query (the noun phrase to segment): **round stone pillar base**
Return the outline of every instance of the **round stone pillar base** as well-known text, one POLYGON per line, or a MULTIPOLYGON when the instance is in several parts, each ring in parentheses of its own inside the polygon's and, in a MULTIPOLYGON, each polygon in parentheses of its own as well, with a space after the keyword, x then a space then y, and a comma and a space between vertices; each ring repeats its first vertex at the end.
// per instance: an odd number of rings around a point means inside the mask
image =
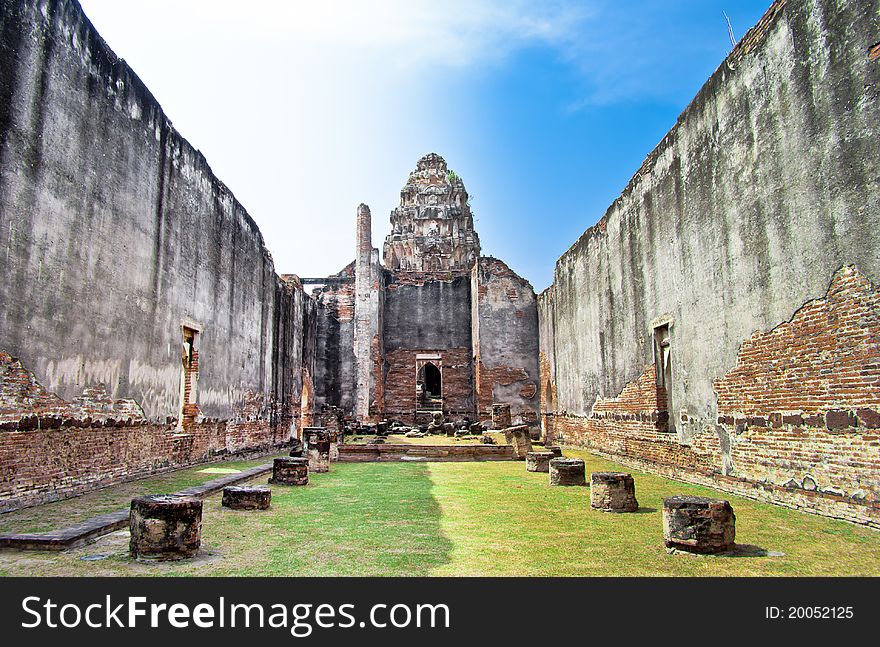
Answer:
POLYGON ((666 498, 663 503, 663 524, 665 544, 668 548, 706 554, 725 552, 734 549, 735 531, 735 515, 730 503, 725 500, 683 495, 666 498))
POLYGON ((307 458, 299 457, 280 457, 273 460, 273 474, 269 481, 270 484, 288 485, 299 486, 308 484, 309 476, 309 462, 307 458))
POLYGON ((583 459, 569 458, 552 458, 549 463, 549 478, 551 486, 582 486, 586 485, 585 472, 585 465, 583 459))
POLYGON ((593 472, 591 476, 591 508, 608 512, 633 512, 639 509, 635 493, 634 479, 630 474, 614 472, 593 472))
POLYGON ((263 510, 270 508, 271 496, 271 491, 269 487, 265 486, 228 486, 223 489, 222 502, 222 506, 228 508, 238 510, 263 510))
POLYGON ((526 456, 526 470, 530 472, 549 472, 549 461, 555 456, 550 452, 528 452, 526 456))
POLYGON ((129 550, 131 555, 137 559, 158 560, 179 560, 193 557, 198 553, 201 539, 202 500, 195 498, 170 495, 154 495, 134 498, 131 503, 129 524, 131 534, 129 550))

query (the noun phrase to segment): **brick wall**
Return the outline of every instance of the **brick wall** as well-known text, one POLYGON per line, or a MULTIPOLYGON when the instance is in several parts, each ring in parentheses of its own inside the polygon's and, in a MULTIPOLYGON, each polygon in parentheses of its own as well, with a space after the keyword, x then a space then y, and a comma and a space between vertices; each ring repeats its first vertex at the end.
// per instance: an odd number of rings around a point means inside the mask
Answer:
POLYGON ((530 283, 518 275, 501 260, 491 257, 481 257, 472 270, 472 341, 475 360, 475 392, 477 409, 481 417, 489 418, 493 403, 509 403, 514 419, 527 423, 537 422, 539 406, 538 387, 538 322, 536 298, 530 283))
POLYGON ((733 493, 815 513, 880 527, 880 290, 852 265, 836 272, 826 295, 803 305, 790 320, 766 332, 755 332, 739 349, 736 366, 714 382, 718 400, 718 421, 688 439, 665 432, 662 388, 657 387, 653 364, 635 381, 627 385, 617 398, 597 400, 589 417, 557 415, 553 422, 567 444, 582 446, 611 459, 672 478, 709 485, 733 493))
POLYGON ((32 372, 25 367, 20 360, 0 350, 0 432, 13 429, 54 428, 64 426, 87 426, 94 422, 102 425, 108 421, 112 427, 119 421, 144 422, 144 414, 136 402, 130 399, 111 399, 103 383, 84 388, 82 395, 70 402, 66 401, 42 387, 32 372))
POLYGON ((186 466, 225 456, 269 451, 288 442, 293 412, 280 412, 260 393, 248 389, 239 402, 233 404, 233 416, 228 420, 207 419, 200 415, 192 420, 184 415, 183 430, 172 417, 164 424, 149 424, 134 400, 112 400, 102 384, 85 388, 82 396, 70 402, 45 389, 19 360, 0 351, 0 512, 66 498, 105 486, 146 476, 164 470, 186 466))
POLYGON ((849 501, 855 506, 874 506, 874 516, 880 503, 880 290, 852 265, 835 272, 826 296, 806 303, 790 320, 767 332, 756 332, 740 346, 736 367, 714 383, 718 398, 718 431, 728 439, 730 448, 727 463, 721 466, 726 474, 785 488, 782 495, 797 489, 813 492, 802 505, 823 513, 849 501))
POLYGON ((195 423, 184 433, 179 433, 175 425, 154 425, 69 427, 0 432, 0 512, 67 498, 102 487, 147 476, 155 473, 228 456, 270 451, 286 442, 289 432, 261 421, 234 424, 222 422, 195 423))
POLYGON ((474 413, 473 400, 473 370, 470 348, 451 348, 438 351, 433 349, 421 350, 399 349, 386 352, 385 361, 386 371, 384 391, 386 416, 390 419, 396 419, 406 422, 412 420, 416 407, 416 356, 420 354, 439 354, 441 358, 443 411, 451 416, 466 415, 473 417, 474 413))

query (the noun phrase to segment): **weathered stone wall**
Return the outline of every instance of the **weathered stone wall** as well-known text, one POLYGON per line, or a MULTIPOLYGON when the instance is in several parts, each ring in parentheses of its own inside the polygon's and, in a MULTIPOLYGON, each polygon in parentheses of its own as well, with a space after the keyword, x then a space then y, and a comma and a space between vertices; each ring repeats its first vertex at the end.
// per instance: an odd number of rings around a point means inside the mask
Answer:
POLYGON ((354 347, 354 305, 355 301, 354 270, 355 263, 353 262, 336 275, 352 279, 350 283, 324 287, 317 298, 316 354, 314 378, 316 408, 324 406, 336 406, 347 412, 353 412, 355 403, 356 377, 354 347))
MULTIPOLYGON (((230 451, 243 450, 289 434, 298 412, 301 380, 303 322, 310 306, 299 285, 280 281, 257 226, 228 189, 213 174, 204 157, 177 133, 161 108, 133 71, 108 48, 73 0, 21 0, 0 6, 0 245, 6 252, 0 256, 0 350, 17 358, 54 402, 21 400, 18 412, 3 404, 5 423, 36 419, 36 435, 57 414, 69 424, 85 424, 86 418, 108 420, 118 413, 97 411, 112 401, 139 410, 140 421, 155 431, 180 418, 185 327, 196 331, 186 383, 193 399, 183 412, 188 425, 222 421, 227 435, 219 445, 230 451)), ((77 441, 78 427, 50 458, 86 483, 91 478, 71 460, 90 456, 77 441)), ((112 474, 138 473, 142 459, 112 474)), ((171 461, 166 450, 143 461, 171 461)), ((206 453, 194 450, 192 461, 206 453)), ((4 496, 11 481, 2 482, 4 496)))
POLYGON ((472 333, 475 362, 475 382, 478 411, 481 416, 490 417, 492 402, 510 403, 512 416, 526 423, 537 422, 540 398, 538 391, 538 325, 536 299, 532 286, 501 261, 491 257, 481 257, 472 269, 472 333))
POLYGON ((605 215, 558 260, 553 288, 540 296, 543 372, 554 379, 556 423, 567 439, 676 477, 708 481, 734 491, 845 518, 877 524, 877 444, 871 426, 880 388, 875 369, 880 360, 874 282, 880 275, 880 230, 874 221, 880 202, 877 162, 880 156, 880 62, 869 55, 880 33, 880 16, 871 4, 847 0, 778 0, 717 70, 605 215), (594 404, 625 391, 662 353, 654 329, 666 325, 669 333, 670 384, 668 414, 671 433, 644 427, 644 421, 598 419, 594 404), (822 311, 801 321, 801 308, 822 311), (803 305, 826 294, 823 307, 803 305))
POLYGON ((539 378, 540 410, 542 433, 547 445, 556 443, 555 414, 557 408, 556 384, 555 371, 555 344, 553 320, 553 287, 552 285, 536 297, 538 317, 539 378))

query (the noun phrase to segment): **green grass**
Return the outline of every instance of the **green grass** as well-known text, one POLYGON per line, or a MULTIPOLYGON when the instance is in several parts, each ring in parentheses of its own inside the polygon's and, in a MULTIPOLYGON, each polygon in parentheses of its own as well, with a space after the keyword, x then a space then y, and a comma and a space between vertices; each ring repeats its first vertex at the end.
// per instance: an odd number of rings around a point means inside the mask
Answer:
POLYGON ((226 461, 192 467, 100 489, 74 498, 0 514, 0 533, 16 533, 45 532, 73 525, 95 516, 128 507, 132 498, 143 495, 172 493, 226 475, 218 473, 210 473, 212 469, 230 469, 241 470, 272 461, 272 456, 245 461, 226 461))
MULTIPOLYGON (((184 563, 140 564, 127 557, 127 532, 114 533, 93 544, 60 554, 0 552, 0 573, 59 575, 377 575, 381 576, 462 575, 634 576, 880 575, 880 533, 874 530, 735 497, 633 471, 641 511, 631 514, 607 514, 589 509, 589 487, 549 488, 547 474, 526 473, 523 462, 485 462, 481 463, 384 463, 334 464, 329 474, 312 474, 309 487, 273 486, 272 509, 262 512, 237 512, 221 509, 219 494, 206 499, 203 520, 203 557, 184 563), (721 496, 731 501, 736 513, 737 544, 760 548, 777 556, 713 556, 669 555, 663 547, 661 521, 662 497, 681 493, 721 496), (106 554, 102 561, 81 561, 83 555, 106 554)), ((569 451, 565 454, 585 458, 588 472, 626 469, 583 452, 569 451)))

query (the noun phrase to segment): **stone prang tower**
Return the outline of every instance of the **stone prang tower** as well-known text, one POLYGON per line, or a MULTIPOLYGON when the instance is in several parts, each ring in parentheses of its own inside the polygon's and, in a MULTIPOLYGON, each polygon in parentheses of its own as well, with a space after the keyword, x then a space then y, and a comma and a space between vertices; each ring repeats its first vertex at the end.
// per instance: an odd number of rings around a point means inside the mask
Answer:
POLYGON ((384 246, 384 263, 386 268, 392 271, 443 272, 469 271, 480 256, 479 238, 474 229, 473 219, 468 202, 468 194, 461 179, 448 169, 445 160, 436 153, 429 153, 418 161, 416 170, 411 173, 406 184, 401 191, 400 205, 391 212, 392 231, 386 238, 384 246))

